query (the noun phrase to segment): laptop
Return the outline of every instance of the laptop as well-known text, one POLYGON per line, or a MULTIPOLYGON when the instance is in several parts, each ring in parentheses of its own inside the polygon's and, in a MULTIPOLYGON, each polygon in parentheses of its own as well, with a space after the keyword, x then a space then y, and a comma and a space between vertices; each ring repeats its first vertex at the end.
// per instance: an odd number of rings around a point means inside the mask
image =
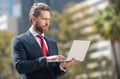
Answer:
POLYGON ((92 41, 80 40, 74 40, 72 44, 71 48, 66 59, 64 60, 51 60, 47 62, 60 62, 69 61, 73 58, 77 59, 76 60, 81 62, 84 61, 86 55, 89 47, 90 46, 90 42, 92 41))

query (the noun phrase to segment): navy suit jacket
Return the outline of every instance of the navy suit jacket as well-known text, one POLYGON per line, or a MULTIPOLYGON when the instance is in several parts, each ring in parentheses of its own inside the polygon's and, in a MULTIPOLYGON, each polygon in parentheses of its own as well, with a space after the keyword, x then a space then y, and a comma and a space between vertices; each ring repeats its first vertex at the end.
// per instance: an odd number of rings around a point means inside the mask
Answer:
MULTIPOLYGON (((45 57, 44 57, 41 49, 39 45, 32 34, 30 33, 32 32, 28 31, 25 33, 20 35, 13 38, 12 43, 12 57, 13 63, 16 69, 20 75, 20 79, 48 79, 48 76, 51 79, 57 79, 57 77, 63 75, 64 73, 65 72, 61 70, 59 66, 59 63, 47 63, 47 61, 45 57)), ((53 55, 57 55, 58 53, 58 48, 56 42, 52 40, 47 37, 45 37, 45 39, 47 43, 48 48, 49 56, 53 55)))

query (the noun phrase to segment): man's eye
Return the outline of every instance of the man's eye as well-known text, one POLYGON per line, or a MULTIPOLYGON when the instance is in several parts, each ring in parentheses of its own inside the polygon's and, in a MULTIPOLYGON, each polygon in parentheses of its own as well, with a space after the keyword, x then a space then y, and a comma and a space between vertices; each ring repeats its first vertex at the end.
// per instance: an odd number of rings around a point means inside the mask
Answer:
POLYGON ((46 20, 46 18, 42 18, 42 20, 46 20))

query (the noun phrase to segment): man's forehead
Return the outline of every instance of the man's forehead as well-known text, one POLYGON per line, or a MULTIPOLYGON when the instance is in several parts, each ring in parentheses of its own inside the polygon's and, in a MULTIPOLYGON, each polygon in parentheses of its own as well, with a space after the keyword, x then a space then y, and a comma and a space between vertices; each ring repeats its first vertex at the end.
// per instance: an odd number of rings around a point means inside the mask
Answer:
POLYGON ((51 16, 49 11, 47 11, 41 10, 43 11, 39 11, 41 12, 40 16, 43 17, 45 17, 50 18, 51 16))

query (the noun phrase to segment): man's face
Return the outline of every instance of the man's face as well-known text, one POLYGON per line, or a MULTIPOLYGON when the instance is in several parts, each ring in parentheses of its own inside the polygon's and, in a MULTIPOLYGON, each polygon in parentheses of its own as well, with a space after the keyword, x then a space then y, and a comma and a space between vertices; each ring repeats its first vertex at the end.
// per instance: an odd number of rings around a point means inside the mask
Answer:
POLYGON ((34 25, 37 32, 44 33, 48 30, 50 22, 50 17, 51 19, 50 14, 50 12, 45 10, 42 10, 40 15, 36 18, 35 25, 34 25))

